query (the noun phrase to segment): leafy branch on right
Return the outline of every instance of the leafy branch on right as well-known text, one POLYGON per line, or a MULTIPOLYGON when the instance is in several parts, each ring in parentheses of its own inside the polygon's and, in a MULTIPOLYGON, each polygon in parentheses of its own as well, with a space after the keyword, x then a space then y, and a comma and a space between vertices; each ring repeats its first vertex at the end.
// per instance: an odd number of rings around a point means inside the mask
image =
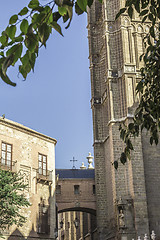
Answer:
MULTIPOLYGON (((130 159, 131 151, 134 150, 132 142, 133 137, 138 137, 140 133, 145 128, 150 135, 150 142, 151 146, 154 142, 157 145, 159 141, 160 123, 160 37, 159 39, 160 25, 159 21, 160 19, 160 1, 156 0, 127 0, 124 8, 120 10, 116 17, 116 19, 126 12, 132 20, 133 11, 138 12, 139 16, 143 24, 146 20, 150 21, 149 33, 144 37, 143 41, 145 49, 144 53, 141 55, 140 60, 144 62, 144 67, 141 68, 141 79, 137 85, 136 92, 139 97, 139 101, 138 106, 134 114, 133 121, 127 125, 121 124, 119 128, 120 132, 120 137, 125 144, 124 150, 121 154, 120 161, 122 164, 126 164, 127 159, 130 159), (158 24, 158 28, 156 27, 158 24)), ((114 163, 114 166, 117 170, 118 166, 118 162, 117 159, 114 163)))

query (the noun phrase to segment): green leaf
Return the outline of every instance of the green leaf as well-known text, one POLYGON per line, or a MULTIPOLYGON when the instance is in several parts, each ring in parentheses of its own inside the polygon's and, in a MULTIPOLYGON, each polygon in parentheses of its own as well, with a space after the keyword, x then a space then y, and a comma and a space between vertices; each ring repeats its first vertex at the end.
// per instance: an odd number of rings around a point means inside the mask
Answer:
POLYGON ((128 127, 130 131, 133 131, 134 129, 134 123, 129 123, 128 127))
POLYGON ((158 141, 159 143, 158 138, 159 137, 155 138, 155 144, 158 145, 158 141))
POLYGON ((17 51, 19 44, 17 44, 13 45, 6 53, 6 56, 8 56, 15 53, 17 51))
POLYGON ((67 14, 63 16, 63 21, 64 23, 67 22, 68 18, 69 19, 68 11, 67 14))
POLYGON ((41 25, 42 23, 42 21, 43 23, 46 18, 46 13, 41 12, 41 13, 37 15, 37 18, 35 22, 37 22, 38 25, 41 25))
POLYGON ((11 25, 8 29, 8 36, 9 36, 11 40, 15 37, 16 30, 16 26, 15 25, 11 25))
POLYGON ((159 20, 160 18, 160 6, 158 6, 157 9, 157 16, 159 20))
POLYGON ((125 164, 127 160, 126 155, 123 151, 120 158, 120 162, 123 164, 125 164))
POLYGON ((21 56, 23 48, 23 47, 22 43, 19 43, 15 53, 14 55, 14 59, 12 65, 14 65, 18 60, 21 56))
POLYGON ((136 1, 134 5, 135 8, 138 13, 140 13, 140 2, 138 1, 136 1))
POLYGON ((29 51, 26 51, 26 54, 20 59, 24 67, 26 67, 26 66, 29 62, 29 51))
POLYGON ((57 22, 61 17, 62 16, 58 13, 60 12, 55 12, 51 15, 53 16, 53 21, 57 22))
POLYGON ((41 42, 45 45, 46 42, 49 37, 50 33, 51 33, 50 28, 46 23, 43 23, 43 24, 39 26, 38 31, 40 38, 41 42))
POLYGON ((37 0, 31 0, 28 5, 29 8, 33 9, 39 7, 39 1, 37 0))
POLYGON ((73 6, 72 7, 74 6, 73 1, 67 0, 63 0, 63 5, 73 6))
POLYGON ((121 139, 124 140, 126 135, 126 131, 127 130, 121 129, 120 134, 121 139))
POLYGON ((143 90, 143 82, 141 80, 137 85, 136 89, 138 92, 142 92, 143 90))
POLYGON ((143 16, 147 14, 149 10, 145 9, 147 10, 143 10, 139 15, 139 16, 143 16))
POLYGON ((87 0, 87 4, 89 7, 90 8, 92 6, 93 2, 93 0, 87 0))
POLYGON ((129 151, 127 147, 126 146, 124 151, 126 155, 126 159, 129 159, 129 161, 131 156, 130 155, 130 149, 129 151))
POLYGON ((6 35, 2 35, 0 38, 0 41, 3 46, 5 44, 7 40, 7 36, 6 35))
POLYGON ((150 28, 150 34, 154 39, 155 37, 154 27, 152 25, 150 28))
POLYGON ((132 19, 133 12, 133 8, 130 6, 128 9, 128 14, 131 19, 132 19))
POLYGON ((83 14, 84 10, 83 12, 79 6, 78 5, 76 1, 75 6, 75 13, 76 11, 77 15, 79 15, 83 14))
POLYGON ((154 5, 153 7, 151 4, 150 8, 150 12, 155 16, 157 15, 154 5))
POLYGON ((29 50, 31 53, 35 51, 38 46, 38 38, 36 34, 31 33, 27 35, 24 41, 25 45, 29 50))
POLYGON ((53 23, 53 14, 51 13, 50 12, 49 17, 47 22, 50 24, 52 21, 53 23))
POLYGON ((32 53, 30 58, 29 61, 30 64, 33 71, 34 71, 34 69, 36 58, 36 54, 34 53, 32 53))
POLYGON ((152 21, 153 21, 154 17, 152 13, 151 12, 148 16, 149 20, 152 21))
POLYGON ((0 52, 0 56, 4 57, 4 52, 0 52))
POLYGON ((25 79, 26 79, 28 72, 27 73, 26 68, 21 65, 19 67, 19 71, 22 75, 24 78, 25 79))
POLYGON ((86 12, 87 2, 87 0, 77 0, 77 3, 81 10, 86 12))
POLYGON ((27 50, 25 55, 20 59, 22 63, 21 68, 20 66, 19 71, 21 69, 23 73, 24 71, 24 78, 28 77, 27 76, 26 74, 25 76, 26 72, 28 74, 31 70, 32 67, 30 61, 32 61, 31 58, 32 54, 36 54, 34 53, 32 53, 28 50, 27 50))
POLYGON ((114 167, 117 171, 118 167, 118 161, 114 161, 113 165, 114 163, 114 167))
POLYGON ((28 25, 29 27, 28 21, 25 19, 24 18, 20 25, 20 29, 22 32, 22 33, 26 34, 28 30, 28 25))
POLYGON ((153 142, 153 137, 150 137, 150 143, 152 146, 153 142))
POLYGON ((132 0, 126 0, 125 8, 126 7, 128 7, 132 5, 132 0))
POLYGON ((37 18, 39 14, 37 13, 35 13, 32 17, 32 21, 33 25, 35 22, 37 24, 38 23, 37 18))
POLYGON ((69 15, 70 20, 68 24, 65 28, 66 29, 69 27, 72 19, 73 13, 73 7, 69 6, 66 5, 67 10, 67 14, 65 15, 64 14, 63 20, 66 15, 67 18, 69 15))
POLYGON ((63 15, 67 14, 67 10, 64 6, 60 7, 59 5, 58 10, 58 11, 61 16, 65 16, 63 15))
POLYGON ((73 8, 71 6, 67 6, 66 4, 66 10, 67 8, 68 15, 71 21, 73 14, 73 8))
POLYGON ((43 10, 43 12, 48 14, 48 13, 52 11, 52 10, 49 6, 45 6, 43 10))
POLYGON ((23 37, 20 35, 16 37, 15 37, 14 41, 15 39, 15 42, 22 42, 23 41, 23 37))
POLYGON ((148 16, 148 15, 144 17, 143 16, 142 23, 144 23, 145 22, 148 16))
POLYGON ((151 0, 151 5, 155 7, 157 6, 156 3, 156 1, 155 0, 151 0))
POLYGON ((9 24, 13 24, 17 22, 18 18, 18 14, 17 16, 16 14, 12 16, 9 21, 9 24))
POLYGON ((54 29, 63 36, 60 25, 56 22, 53 21, 52 24, 51 24, 54 29))
POLYGON ((124 8, 120 9, 120 10, 117 14, 115 19, 120 18, 118 17, 126 11, 126 8, 124 8))
POLYGON ((22 16, 27 14, 28 13, 28 9, 29 8, 25 7, 17 14, 21 16, 22 16))
POLYGON ((2 72, 5 77, 6 73, 6 72, 9 66, 12 65, 14 59, 14 55, 12 54, 8 56, 7 56, 4 61, 2 65, 2 72))
POLYGON ((0 76, 1 78, 5 83, 15 87, 16 85, 16 83, 12 82, 6 74, 5 76, 1 70, 0 71, 0 76))
POLYGON ((127 139, 126 143, 128 148, 129 149, 133 150, 133 146, 130 139, 127 139))

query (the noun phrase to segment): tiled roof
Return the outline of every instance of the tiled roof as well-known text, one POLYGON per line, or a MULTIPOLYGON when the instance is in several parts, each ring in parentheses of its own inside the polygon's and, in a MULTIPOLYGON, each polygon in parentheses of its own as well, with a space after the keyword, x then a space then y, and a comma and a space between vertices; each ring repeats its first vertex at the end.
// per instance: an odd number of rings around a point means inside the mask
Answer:
POLYGON ((59 175, 59 178, 62 179, 70 179, 68 178, 72 179, 76 178, 80 179, 83 178, 81 179, 85 178, 85 179, 89 178, 94 179, 95 175, 95 173, 94 169, 82 169, 84 170, 80 169, 56 169, 56 175, 59 175))

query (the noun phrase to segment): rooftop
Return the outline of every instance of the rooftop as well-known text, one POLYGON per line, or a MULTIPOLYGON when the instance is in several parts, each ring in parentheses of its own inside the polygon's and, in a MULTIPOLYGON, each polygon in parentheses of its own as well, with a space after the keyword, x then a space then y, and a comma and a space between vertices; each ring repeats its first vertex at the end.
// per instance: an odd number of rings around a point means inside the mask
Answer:
POLYGON ((5 126, 10 127, 14 129, 16 129, 22 132, 29 134, 33 136, 36 136, 46 141, 53 142, 56 144, 57 142, 55 139, 43 134, 36 131, 23 125, 18 123, 5 118, 6 117, 0 117, 0 124, 5 126))
POLYGON ((56 169, 56 175, 59 175, 59 179, 94 179, 95 177, 95 173, 94 169, 56 169))

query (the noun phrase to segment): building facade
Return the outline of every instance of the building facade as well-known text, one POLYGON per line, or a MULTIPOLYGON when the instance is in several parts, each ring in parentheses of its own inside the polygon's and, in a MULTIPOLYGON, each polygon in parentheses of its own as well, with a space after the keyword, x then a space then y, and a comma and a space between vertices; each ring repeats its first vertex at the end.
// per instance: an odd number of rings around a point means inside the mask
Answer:
POLYGON ((58 177, 58 182, 56 188, 56 200, 58 211, 58 240, 79 240, 81 239, 90 240, 98 239, 94 236, 96 236, 96 194, 94 174, 94 169, 56 169, 56 174, 58 177))
POLYGON ((114 169, 113 162, 119 159, 120 155, 124 148, 124 145, 120 139, 119 128, 119 124, 123 122, 127 124, 132 120, 134 112, 138 99, 135 92, 136 83, 140 80, 140 69, 144 64, 138 60, 144 49, 142 38, 149 30, 149 22, 142 25, 140 20, 136 13, 134 13, 132 20, 125 14, 115 21, 115 17, 119 10, 125 6, 125 0, 104 0, 102 5, 96 0, 88 13, 88 28, 89 50, 92 98, 91 102, 93 118, 94 146, 95 170, 96 191, 97 203, 97 219, 99 240, 110 239, 130 239, 150 233, 153 229, 157 234, 157 238, 160 238, 160 208, 159 204, 160 196, 160 172, 160 150, 159 146, 150 146, 148 138, 144 131, 138 138, 133 140, 134 144, 134 151, 131 156, 131 160, 124 165, 119 164, 118 171, 114 169))
POLYGON ((30 240, 35 239, 55 239, 56 218, 55 203, 55 150, 56 140, 50 137, 44 135, 22 125, 4 118, 0 118, 0 147, 1 157, 0 166, 2 169, 9 170, 13 172, 19 172, 24 178, 24 183, 29 185, 25 192, 25 194, 31 205, 30 207, 20 210, 27 219, 27 222, 21 227, 12 226, 10 229, 4 232, 5 239, 12 240, 20 240, 26 239, 30 240))

